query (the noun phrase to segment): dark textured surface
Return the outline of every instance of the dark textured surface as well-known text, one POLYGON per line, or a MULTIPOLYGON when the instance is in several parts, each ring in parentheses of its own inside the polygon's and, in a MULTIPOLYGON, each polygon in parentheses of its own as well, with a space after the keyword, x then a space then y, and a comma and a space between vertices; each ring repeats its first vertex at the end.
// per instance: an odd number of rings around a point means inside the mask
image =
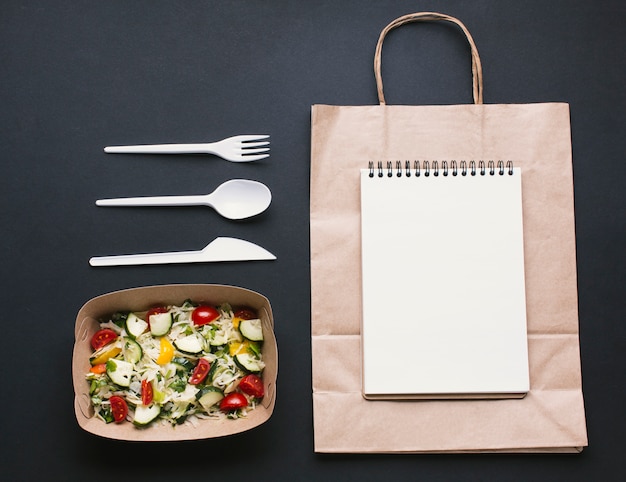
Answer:
MULTIPOLYGON (((624 323, 624 138, 626 7, 622 1, 355 1, 268 1, 138 2, 4 1, 0 12, 0 168, 3 182, 1 218, 3 357, 2 435, 5 442, 0 458, 5 480, 170 480, 185 478, 271 480, 620 480, 623 476, 626 327, 624 323), (437 11, 461 18, 473 35, 483 61, 486 103, 569 102, 571 109, 574 166, 582 369, 590 445, 581 455, 324 456, 313 454, 310 329, 309 196, 310 106, 315 103, 346 105, 376 104, 377 100, 372 66, 375 43, 382 28, 397 16, 418 11, 437 11), (228 283, 259 291, 270 299, 275 315, 280 361, 277 408, 269 422, 254 431, 220 440, 170 444, 128 444, 95 438, 80 430, 74 418, 70 367, 75 314, 83 303, 96 295, 124 288, 165 283, 228 283), (102 197, 206 193, 230 177, 254 178, 269 185, 274 197, 270 210, 252 220, 235 222, 222 219, 209 208, 98 209, 93 202, 102 197), (279 257, 273 262, 107 268, 91 268, 86 261, 93 255, 198 249, 217 236, 238 236, 262 245, 279 257), (270 133, 271 158, 256 163, 234 164, 209 156, 147 156, 104 155, 102 147, 114 144, 211 141, 239 133, 270 133)), ((468 49, 461 35, 449 26, 420 23, 392 32, 385 43, 383 70, 388 104, 447 104, 471 102, 468 49)))

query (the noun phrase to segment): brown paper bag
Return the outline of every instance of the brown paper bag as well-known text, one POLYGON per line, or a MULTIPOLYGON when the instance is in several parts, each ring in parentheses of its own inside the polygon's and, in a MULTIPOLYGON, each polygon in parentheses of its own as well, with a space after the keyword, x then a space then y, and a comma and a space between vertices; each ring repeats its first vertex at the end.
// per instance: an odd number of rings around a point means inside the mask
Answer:
MULTIPOLYGON (((573 191, 569 113, 568 104, 486 105, 482 103, 482 70, 476 46, 469 32, 457 18, 435 13, 418 13, 398 18, 381 31, 374 62, 380 106, 312 106, 311 198, 310 215, 311 241, 312 335, 315 452, 580 452, 587 443, 579 354, 573 191), (522 168, 525 266, 531 392, 523 399, 494 400, 402 401, 369 401, 362 398, 360 341, 361 305, 359 171, 373 161, 507 159, 522 168), (382 42, 390 30, 407 22, 435 20, 451 22, 462 28, 471 48, 475 104, 436 106, 385 106, 381 73, 382 42)), ((412 309, 411 300, 388 300, 392 310, 412 309)))

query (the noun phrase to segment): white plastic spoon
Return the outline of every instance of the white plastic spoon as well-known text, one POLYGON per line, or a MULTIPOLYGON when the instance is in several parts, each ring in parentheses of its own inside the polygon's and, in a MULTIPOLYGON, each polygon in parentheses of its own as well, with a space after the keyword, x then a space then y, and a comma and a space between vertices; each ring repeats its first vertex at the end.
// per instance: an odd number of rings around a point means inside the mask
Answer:
POLYGON ((207 195, 142 197, 107 199, 96 200, 96 206, 115 206, 119 207, 136 206, 187 206, 204 205, 212 207, 222 216, 229 219, 242 219, 258 215, 267 209, 271 202, 271 193, 268 187, 260 182, 240 179, 235 179, 224 182, 213 192, 207 195))

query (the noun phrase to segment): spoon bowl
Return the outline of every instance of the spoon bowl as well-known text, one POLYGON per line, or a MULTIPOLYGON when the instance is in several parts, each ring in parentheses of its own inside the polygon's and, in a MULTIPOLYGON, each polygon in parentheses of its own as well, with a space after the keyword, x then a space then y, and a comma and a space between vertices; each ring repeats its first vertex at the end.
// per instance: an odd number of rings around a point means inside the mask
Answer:
POLYGON ((267 186, 257 181, 241 179, 235 179, 224 182, 211 193, 205 195, 183 196, 167 196, 103 199, 95 201, 97 206, 114 206, 118 207, 139 206, 189 206, 204 205, 212 207, 222 216, 228 219, 237 220, 252 217, 262 213, 268 208, 271 202, 271 192, 267 186))
POLYGON ((215 209, 222 216, 229 219, 243 219, 258 215, 266 210, 269 206, 271 202, 271 191, 262 183, 255 181, 240 179, 227 181, 216 188, 214 192, 206 196, 207 204, 215 209))

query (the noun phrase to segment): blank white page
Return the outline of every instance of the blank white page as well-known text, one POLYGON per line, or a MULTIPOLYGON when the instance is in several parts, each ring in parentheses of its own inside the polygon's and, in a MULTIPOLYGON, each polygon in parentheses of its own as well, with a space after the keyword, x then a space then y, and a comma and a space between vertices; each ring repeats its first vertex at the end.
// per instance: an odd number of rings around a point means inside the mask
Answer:
POLYGON ((515 167, 512 172, 465 175, 425 175, 393 177, 371 177, 368 169, 361 170, 362 276, 363 320, 362 325, 363 395, 367 398, 464 398, 521 397, 529 390, 524 272, 521 179, 521 170, 515 167))

